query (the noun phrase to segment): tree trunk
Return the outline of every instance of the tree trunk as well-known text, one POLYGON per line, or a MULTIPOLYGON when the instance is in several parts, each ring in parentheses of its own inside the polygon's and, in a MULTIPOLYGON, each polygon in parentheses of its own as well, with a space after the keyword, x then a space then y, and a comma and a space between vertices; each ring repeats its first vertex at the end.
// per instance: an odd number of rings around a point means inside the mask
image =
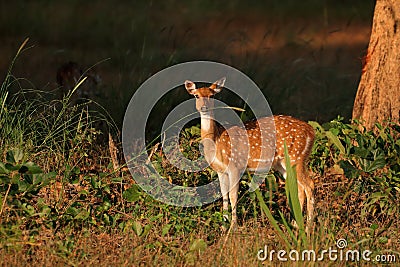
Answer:
POLYGON ((375 8, 371 35, 367 54, 365 60, 363 72, 356 96, 353 111, 353 119, 361 119, 367 128, 371 130, 376 122, 383 123, 388 120, 399 123, 400 111, 400 0, 377 0, 375 8))

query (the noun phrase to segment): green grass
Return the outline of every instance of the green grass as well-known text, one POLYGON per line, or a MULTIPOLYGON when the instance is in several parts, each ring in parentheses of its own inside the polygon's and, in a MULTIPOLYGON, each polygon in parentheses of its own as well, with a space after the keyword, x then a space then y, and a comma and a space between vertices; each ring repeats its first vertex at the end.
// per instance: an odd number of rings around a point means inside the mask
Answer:
MULTIPOLYGON (((0 94, 0 262, 7 266, 37 265, 42 266, 66 265, 133 266, 161 265, 172 266, 262 266, 256 254, 266 246, 270 249, 329 249, 341 238, 347 239, 349 249, 371 250, 374 254, 395 254, 399 258, 400 244, 399 239, 400 130, 397 124, 377 125, 373 131, 366 131, 359 122, 347 123, 361 68, 358 57, 366 43, 333 47, 311 40, 299 40, 297 32, 312 15, 329 31, 352 17, 354 22, 364 24, 373 9, 360 0, 335 8, 336 1, 311 1, 304 1, 302 16, 295 1, 255 3, 247 7, 235 0, 227 6, 217 3, 195 1, 179 8, 182 18, 173 13, 177 1, 167 1, 156 8, 147 2, 124 3, 110 11, 108 3, 57 2, 49 6, 46 1, 1 3, 0 31, 6 40, 19 40, 5 42, 6 59, 24 37, 22 33, 25 29, 33 37, 17 54, 18 60, 12 60, 10 71, 2 65, 5 75, 0 94), (73 104, 69 93, 60 99, 53 97, 57 87, 51 80, 59 64, 72 59, 90 66, 106 58, 112 58, 99 66, 105 84, 100 97, 108 100, 107 110, 119 121, 130 97, 141 82, 166 66, 188 60, 211 59, 228 63, 242 70, 258 83, 269 100, 274 112, 294 114, 315 121, 310 123, 316 131, 316 141, 309 164, 315 181, 316 213, 314 227, 309 235, 305 236, 290 225, 294 213, 297 221, 302 220, 297 211, 288 209, 286 190, 276 182, 276 177, 270 173, 260 191, 248 192, 248 176, 242 179, 238 208, 239 227, 227 237, 220 230, 224 225, 221 200, 202 207, 186 208, 169 206, 155 200, 141 190, 125 168, 114 170, 108 146, 103 139, 109 129, 116 131, 108 115, 93 110, 93 103, 73 104), (284 44, 270 51, 260 47, 252 51, 255 35, 250 32, 234 35, 236 27, 226 23, 235 16, 244 17, 257 8, 253 21, 245 25, 260 25, 266 15, 276 33, 267 36, 271 41, 284 44), (204 25, 204 16, 209 21, 219 23, 204 25), (250 44, 240 51, 236 46, 250 44), (316 91, 322 98, 315 99, 316 91), (34 48, 24 49, 33 43, 34 48), (330 120, 340 114, 339 119, 330 120)), ((199 185, 217 177, 211 169, 196 173, 181 171, 170 165, 160 150, 156 150, 150 159, 160 174, 177 184, 199 185)), ((180 145, 185 156, 192 159, 198 158, 199 126, 194 124, 183 132, 180 145)), ((319 28, 307 26, 305 37, 320 36, 319 28)), ((156 118, 150 128, 156 130, 163 118, 156 118)), ((173 99, 165 99, 171 108, 176 104, 173 99)), ((181 101, 186 97, 184 92, 175 101, 181 101)), ((353 263, 337 262, 340 267, 353 263)), ((162 113, 161 106, 154 114, 162 113)))

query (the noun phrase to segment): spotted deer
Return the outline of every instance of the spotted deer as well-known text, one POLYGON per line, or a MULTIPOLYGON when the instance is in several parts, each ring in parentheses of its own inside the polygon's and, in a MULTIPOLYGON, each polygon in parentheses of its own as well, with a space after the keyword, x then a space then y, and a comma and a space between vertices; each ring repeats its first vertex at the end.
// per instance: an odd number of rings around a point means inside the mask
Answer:
POLYGON ((196 88, 194 82, 186 80, 185 87, 188 93, 196 97, 196 109, 200 113, 201 125, 201 135, 204 157, 211 167, 218 175, 223 201, 223 210, 228 211, 230 201, 232 212, 231 226, 237 223, 237 202, 240 176, 246 169, 250 171, 268 171, 270 166, 282 174, 286 179, 286 169, 284 157, 284 142, 286 142, 291 163, 295 168, 297 174, 299 202, 302 208, 307 197, 307 227, 312 223, 314 199, 313 193, 314 187, 313 181, 308 174, 306 164, 311 152, 315 137, 314 129, 307 123, 292 117, 281 115, 262 118, 244 123, 244 127, 235 126, 225 129, 217 124, 214 119, 214 101, 213 96, 221 91, 225 82, 224 77, 208 87, 196 88))

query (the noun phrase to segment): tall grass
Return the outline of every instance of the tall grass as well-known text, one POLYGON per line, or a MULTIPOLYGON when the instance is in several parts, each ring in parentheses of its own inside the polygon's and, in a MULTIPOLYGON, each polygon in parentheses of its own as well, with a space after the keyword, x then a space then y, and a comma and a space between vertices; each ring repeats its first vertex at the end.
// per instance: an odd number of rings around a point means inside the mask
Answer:
POLYGON ((69 150, 75 151, 76 148, 86 142, 92 143, 100 134, 100 129, 94 129, 101 123, 106 126, 101 129, 104 131, 110 131, 114 133, 116 129, 112 121, 107 120, 107 113, 102 114, 94 111, 92 101, 88 100, 82 103, 78 104, 72 102, 72 96, 79 87, 85 80, 84 78, 71 90, 60 99, 48 100, 49 92, 42 91, 35 89, 24 89, 20 88, 20 79, 12 76, 12 68, 16 60, 26 48, 28 40, 27 38, 17 51, 6 76, 1 86, 0 95, 1 104, 0 119, 0 139, 3 154, 9 149, 16 148, 20 148, 24 150, 28 153, 41 153, 45 157, 69 158, 69 150), (19 88, 16 93, 10 94, 12 88, 19 88))

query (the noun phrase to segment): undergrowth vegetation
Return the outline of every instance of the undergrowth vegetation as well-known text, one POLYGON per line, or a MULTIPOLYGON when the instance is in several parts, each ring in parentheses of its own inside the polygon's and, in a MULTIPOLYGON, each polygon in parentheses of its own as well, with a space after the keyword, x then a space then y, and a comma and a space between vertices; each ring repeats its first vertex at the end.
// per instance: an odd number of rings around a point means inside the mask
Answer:
MULTIPOLYGON (((400 166, 400 125, 388 122, 369 131, 364 129, 361 122, 348 123, 339 118, 324 124, 310 122, 316 132, 316 140, 309 165, 316 184, 316 215, 314 227, 309 235, 304 234, 296 203, 289 201, 292 211, 287 207, 287 195, 294 194, 293 187, 286 190, 276 181, 281 178, 271 173, 258 191, 249 192, 250 174, 242 178, 238 210, 239 227, 228 235, 224 235, 221 228, 225 226, 220 201, 201 207, 174 207, 156 201, 138 186, 125 168, 115 169, 108 145, 98 140, 113 130, 105 116, 91 110, 90 103, 74 105, 69 101, 72 91, 59 100, 48 101, 41 97, 44 92, 22 89, 16 94, 10 95, 8 88, 18 83, 18 78, 12 77, 11 68, 0 89, 0 261, 7 265, 139 265, 222 265, 249 266, 263 264, 256 258, 260 249, 313 249, 317 251, 334 247, 339 238, 345 239, 350 249, 369 249, 374 254, 398 255, 400 248, 399 222, 400 166), (290 222, 294 217, 301 229, 295 229, 290 222)), ((216 174, 210 169, 195 173, 179 171, 170 164, 157 143, 149 149, 149 159, 160 174, 172 183, 188 186, 198 185, 216 178, 216 174)), ((199 158, 200 126, 192 126, 181 133, 180 150, 188 159, 199 158)))

